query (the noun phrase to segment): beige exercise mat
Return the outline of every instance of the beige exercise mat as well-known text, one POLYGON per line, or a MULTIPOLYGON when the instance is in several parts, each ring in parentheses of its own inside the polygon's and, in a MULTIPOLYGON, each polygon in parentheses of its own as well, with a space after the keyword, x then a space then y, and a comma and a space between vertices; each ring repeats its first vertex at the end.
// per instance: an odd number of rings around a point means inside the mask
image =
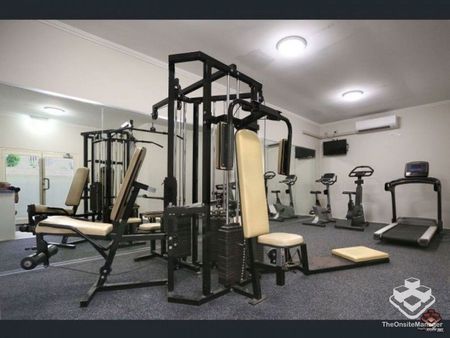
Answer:
POLYGON ((373 249, 363 246, 357 246, 353 247, 341 248, 336 249, 332 249, 332 254, 349 260, 355 262, 362 262, 382 259, 389 258, 389 254, 384 252, 373 249))

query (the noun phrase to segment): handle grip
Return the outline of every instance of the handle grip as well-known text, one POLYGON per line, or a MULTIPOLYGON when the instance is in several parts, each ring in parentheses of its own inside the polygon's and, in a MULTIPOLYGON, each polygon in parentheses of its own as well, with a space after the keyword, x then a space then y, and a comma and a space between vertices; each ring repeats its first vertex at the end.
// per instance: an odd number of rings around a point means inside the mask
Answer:
POLYGON ((50 189, 50 179, 48 178, 44 178, 43 181, 43 190, 45 191, 50 189), (47 183, 47 185, 44 184, 47 183))

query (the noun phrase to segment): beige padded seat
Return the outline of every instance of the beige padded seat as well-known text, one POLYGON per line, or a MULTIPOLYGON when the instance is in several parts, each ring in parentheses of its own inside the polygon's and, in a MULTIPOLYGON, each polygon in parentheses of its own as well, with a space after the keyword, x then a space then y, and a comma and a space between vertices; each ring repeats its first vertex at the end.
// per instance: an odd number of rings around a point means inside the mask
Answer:
POLYGON ((93 222, 75 219, 67 216, 51 216, 46 219, 40 222, 39 223, 35 230, 36 233, 40 233, 60 235, 64 235, 77 234, 71 230, 53 227, 45 225, 52 225, 59 226, 57 225, 70 226, 77 228, 81 232, 86 235, 97 236, 106 236, 112 232, 113 226, 112 224, 106 223, 93 222))
POLYGON ((155 231, 161 229, 161 224, 158 222, 154 222, 156 223, 144 223, 139 226, 139 230, 146 231, 155 231))
POLYGON ((258 243, 274 247, 279 247, 286 248, 300 245, 304 242, 303 237, 299 235, 295 234, 287 233, 278 233, 274 232, 276 233, 271 233, 263 235, 258 236, 258 243))
POLYGON ((130 224, 138 224, 142 223, 142 219, 138 217, 131 217, 133 218, 128 218, 127 223, 130 224))
POLYGON ((332 254, 349 260, 355 262, 363 262, 382 259, 389 258, 389 254, 384 252, 373 249, 363 246, 356 246, 354 247, 340 248, 332 250, 332 254))
POLYGON ((72 215, 73 213, 73 209, 67 209, 50 207, 45 205, 35 205, 35 213, 38 214, 43 214, 48 213, 55 214, 68 215, 72 215))

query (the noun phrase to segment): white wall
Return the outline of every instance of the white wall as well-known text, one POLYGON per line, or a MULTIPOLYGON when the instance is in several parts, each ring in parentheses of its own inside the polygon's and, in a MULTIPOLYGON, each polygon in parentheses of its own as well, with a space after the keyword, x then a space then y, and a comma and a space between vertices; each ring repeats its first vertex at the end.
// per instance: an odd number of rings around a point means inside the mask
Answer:
POLYGON ((23 87, 49 91, 103 103, 107 106, 116 106, 142 112, 149 112, 152 104, 167 95, 167 89, 164 85, 167 81, 167 72, 164 68, 89 40, 85 37, 75 35, 42 22, 36 21, 1 21, 0 26, 0 43, 2 50, 0 57, 1 81, 23 87))
MULTIPOLYGON (((430 176, 441 179, 443 195, 443 214, 444 226, 450 227, 450 195, 448 191, 450 187, 450 158, 448 151, 450 143, 450 134, 448 129, 450 125, 450 101, 445 101, 432 104, 402 109, 357 119, 353 119, 321 126, 321 134, 332 135, 335 131, 339 133, 354 131, 354 121, 375 117, 394 114, 400 117, 400 129, 366 133, 343 137, 347 139, 349 146, 348 154, 344 156, 322 157, 320 164, 320 172, 335 172, 338 176, 338 181, 332 188, 332 205, 335 217, 343 218, 347 208, 347 196, 342 195, 342 190, 354 190, 355 186, 352 179, 347 176, 350 170, 357 165, 371 165, 375 170, 374 176, 365 179, 363 200, 368 221, 389 222, 391 218, 391 207, 390 194, 384 191, 384 182, 403 177, 405 162, 421 160, 430 162, 430 176)), ((431 186, 426 185, 398 186, 398 215, 436 218, 436 195, 431 186)))
MULTIPOLYGON (((0 44, 2 48, 0 55, 0 81, 20 87, 35 89, 57 93, 101 103, 106 106, 118 107, 142 113, 150 113, 152 105, 167 96, 168 71, 166 63, 92 35, 78 30, 58 22, 27 20, 5 20, 0 22, 0 44)), ((197 75, 177 69, 177 75, 183 87, 200 79, 197 75)), ((285 112, 295 127, 300 125, 304 129, 309 129, 312 124, 314 129, 319 127, 291 113, 285 112)), ((224 87, 220 85, 213 85, 214 94, 224 93, 224 87)))
MULTIPOLYGON (((14 148, 20 150, 33 150, 45 152, 52 152, 69 153, 74 156, 75 166, 81 166, 83 153, 81 132, 93 129, 92 128, 81 126, 63 123, 53 119, 47 121, 35 120, 28 115, 16 114, 2 114, 0 106, 0 148, 14 148)), ((4 175, 2 170, 1 175, 4 175)))

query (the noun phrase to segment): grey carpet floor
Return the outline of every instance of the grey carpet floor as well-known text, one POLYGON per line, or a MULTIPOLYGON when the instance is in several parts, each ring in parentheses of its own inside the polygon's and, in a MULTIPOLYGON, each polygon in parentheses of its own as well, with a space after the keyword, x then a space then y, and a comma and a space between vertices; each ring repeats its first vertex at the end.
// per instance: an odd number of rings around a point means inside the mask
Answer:
MULTIPOLYGON (((23 249, 34 242, 28 239, 0 243, 0 315, 2 319, 389 319, 405 319, 388 301, 394 287, 401 285, 407 277, 418 277, 424 285, 431 287, 436 300, 434 307, 446 319, 450 319, 450 260, 449 256, 450 234, 446 231, 438 236, 427 249, 382 243, 372 240, 373 232, 382 225, 372 224, 363 232, 335 229, 331 224, 324 228, 300 225, 298 220, 271 224, 271 231, 282 231, 302 234, 307 243, 310 256, 329 256, 331 248, 362 245, 388 252, 391 258, 391 263, 308 276, 292 272, 287 274, 285 287, 275 286, 275 275, 264 274, 262 278, 263 293, 269 297, 257 306, 249 305, 246 298, 232 292, 200 307, 168 303, 166 288, 162 286, 147 288, 102 292, 97 295, 88 308, 79 308, 78 302, 96 279, 96 274, 102 262, 87 243, 80 244, 75 250, 63 249, 51 260, 58 263, 49 268, 23 272, 19 269, 20 259, 27 254, 23 249), (75 262, 80 257, 92 257, 90 261, 75 262)), ((111 281, 146 280, 166 277, 166 262, 160 259, 135 263, 133 258, 142 254, 146 247, 139 246, 121 249, 114 263, 111 281)), ((185 269, 176 272, 177 288, 180 292, 199 293, 201 289, 201 277, 185 269)))

